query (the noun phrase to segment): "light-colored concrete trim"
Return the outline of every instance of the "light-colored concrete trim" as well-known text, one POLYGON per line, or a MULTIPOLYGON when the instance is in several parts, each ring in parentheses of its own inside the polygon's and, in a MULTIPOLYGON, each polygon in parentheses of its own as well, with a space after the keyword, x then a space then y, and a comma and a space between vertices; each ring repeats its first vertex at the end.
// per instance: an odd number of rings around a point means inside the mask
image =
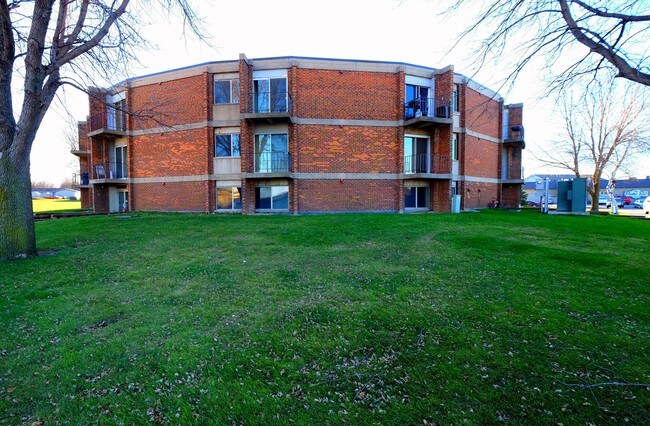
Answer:
POLYGON ((170 183, 191 182, 195 182, 211 180, 216 180, 216 177, 213 175, 206 174, 204 175, 176 176, 149 177, 137 178, 131 178, 130 182, 134 184, 161 183, 170 183))
POLYGON ((468 79, 467 83, 467 87, 481 94, 482 95, 494 100, 498 102, 503 102, 504 98, 502 97, 496 92, 478 83, 471 79, 468 79))
POLYGON ((459 176, 457 180, 469 182, 482 183, 488 183, 497 184, 501 183, 501 180, 497 178, 478 177, 472 176, 459 176))
POLYGON ((444 67, 435 71, 434 74, 441 74, 445 73, 449 71, 454 71, 454 65, 451 65, 451 64, 444 67))
POLYGON ((400 179, 400 174, 384 173, 292 173, 291 177, 296 179, 329 180, 396 180, 400 179))
POLYGON ((505 109, 518 108, 523 108, 524 104, 522 103, 516 103, 512 104, 509 104, 504 106, 505 109))
POLYGON ((181 131, 202 129, 206 127, 234 127, 239 128, 241 123, 240 120, 220 120, 215 121, 206 121, 194 123, 184 124, 166 127, 160 127, 145 129, 126 131, 127 136, 140 136, 153 134, 170 133, 181 131))
POLYGON ((484 140, 495 143, 502 143, 502 140, 499 138, 497 138, 477 132, 468 129, 464 127, 462 128, 455 128, 454 131, 456 133, 464 133, 470 136, 478 138, 482 140, 484 140))
POLYGON ((339 119, 317 119, 293 117, 291 121, 295 124, 304 125, 316 125, 339 126, 357 126, 380 127, 399 127, 403 126, 404 122, 403 120, 361 120, 339 119))
MULTIPOLYGON (((290 173, 288 177, 293 179, 316 180, 401 180, 436 179, 496 184, 505 183, 523 183, 523 181, 515 180, 504 180, 493 178, 470 176, 453 176, 449 174, 423 173, 414 174, 394 173, 290 173)), ((169 176, 136 178, 122 179, 118 181, 114 180, 91 180, 89 184, 127 184, 170 183, 212 181, 229 181, 240 180, 245 177, 245 173, 236 173, 234 174, 224 174, 216 175, 212 174, 179 176, 169 176)), ((271 173, 268 177, 270 179, 274 178, 271 173)))

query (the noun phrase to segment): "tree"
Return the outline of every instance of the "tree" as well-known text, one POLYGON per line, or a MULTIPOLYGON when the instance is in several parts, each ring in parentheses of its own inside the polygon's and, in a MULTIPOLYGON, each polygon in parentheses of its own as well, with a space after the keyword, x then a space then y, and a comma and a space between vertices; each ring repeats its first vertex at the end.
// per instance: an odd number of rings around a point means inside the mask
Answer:
POLYGON ((616 179, 617 174, 638 155, 650 152, 650 129, 648 113, 644 109, 649 102, 642 89, 626 84, 618 84, 612 79, 605 83, 599 82, 589 85, 586 92, 580 92, 580 96, 564 95, 559 102, 560 115, 564 125, 563 138, 552 143, 550 149, 542 151, 542 155, 537 155, 538 160, 546 165, 571 171, 577 177, 589 177, 588 191, 592 201, 591 212, 597 212, 601 178, 616 179))
POLYGON ((615 70, 615 75, 646 86, 650 86, 648 47, 650 43, 650 9, 646 0, 479 0, 480 5, 474 0, 454 0, 452 7, 446 9, 444 13, 464 13, 476 6, 480 9, 473 23, 462 32, 459 40, 479 37, 481 45, 476 49, 477 68, 487 61, 513 57, 513 68, 507 79, 512 83, 523 69, 536 58, 544 62, 545 68, 551 72, 551 89, 560 88, 580 77, 587 76, 595 79, 603 70, 615 70))
POLYGON ((65 84, 82 90, 92 84, 98 75, 107 80, 126 75, 127 64, 136 58, 138 49, 149 45, 140 35, 140 26, 144 24, 141 13, 151 9, 180 14, 184 24, 199 38, 203 32, 197 16, 187 0, 158 0, 154 1, 120 0, 0 0, 0 259, 23 257, 37 253, 36 249, 30 186, 30 152, 37 131, 58 90, 65 84), (12 83, 16 79, 22 81, 22 105, 14 110, 19 100, 12 97, 12 83))

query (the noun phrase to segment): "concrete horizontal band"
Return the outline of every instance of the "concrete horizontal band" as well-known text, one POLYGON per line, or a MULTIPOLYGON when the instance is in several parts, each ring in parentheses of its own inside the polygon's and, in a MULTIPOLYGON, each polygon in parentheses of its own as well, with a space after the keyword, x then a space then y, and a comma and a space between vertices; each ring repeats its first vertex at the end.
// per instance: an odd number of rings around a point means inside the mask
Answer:
MULTIPOLYGON (((292 122, 299 125, 344 126, 373 127, 400 127, 404 126, 404 120, 365 120, 343 119, 320 119, 293 117, 292 122)), ((234 127, 239 128, 241 123, 238 119, 237 120, 206 121, 173 126, 163 126, 155 128, 127 131, 126 134, 132 136, 139 136, 155 134, 169 133, 181 131, 202 129, 208 127, 214 128, 217 127, 234 127)), ((454 133, 462 133, 494 143, 502 143, 502 139, 473 131, 464 127, 453 128, 454 133)))
MULTIPOLYGON (((491 183, 495 184, 504 183, 515 183, 511 180, 504 180, 493 178, 470 176, 453 176, 450 174, 429 174, 423 173, 415 174, 393 173, 290 173, 288 178, 307 180, 399 180, 425 179, 454 180, 481 183, 491 183)), ((212 181, 230 181, 245 178, 244 172, 238 174, 216 175, 212 174, 177 176, 155 177, 137 178, 123 179, 118 183, 125 184, 174 183, 212 181)))

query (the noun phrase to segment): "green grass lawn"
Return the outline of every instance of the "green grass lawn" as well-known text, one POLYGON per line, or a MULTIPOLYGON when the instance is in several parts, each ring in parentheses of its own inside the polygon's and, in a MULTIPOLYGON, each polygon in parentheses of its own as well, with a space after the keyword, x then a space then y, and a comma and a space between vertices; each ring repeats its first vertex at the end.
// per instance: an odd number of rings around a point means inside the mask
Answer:
POLYGON ((34 213, 42 213, 65 212, 81 210, 81 203, 79 200, 73 201, 66 199, 33 199, 32 201, 33 209, 34 213))
POLYGON ((152 421, 175 424, 425 424, 645 424, 650 416, 650 388, 638 385, 650 383, 649 343, 650 221, 602 216, 576 217, 543 215, 536 212, 486 211, 460 214, 273 216, 146 214, 83 217, 36 223, 40 257, 0 263, 0 424, 139 424, 152 421))

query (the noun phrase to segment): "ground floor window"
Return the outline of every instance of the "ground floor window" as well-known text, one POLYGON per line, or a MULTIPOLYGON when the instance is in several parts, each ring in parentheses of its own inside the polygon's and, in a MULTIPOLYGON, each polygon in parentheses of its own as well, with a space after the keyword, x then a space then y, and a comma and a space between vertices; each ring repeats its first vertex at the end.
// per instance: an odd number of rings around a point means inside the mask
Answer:
POLYGON ((263 186, 256 188, 256 209, 265 210, 289 210, 289 186, 263 186))
POLYGON ((223 187, 221 188, 217 188, 217 210, 241 210, 241 187, 223 187))
POLYGON ((429 204, 429 187, 404 187, 404 204, 405 208, 428 208, 429 204))

